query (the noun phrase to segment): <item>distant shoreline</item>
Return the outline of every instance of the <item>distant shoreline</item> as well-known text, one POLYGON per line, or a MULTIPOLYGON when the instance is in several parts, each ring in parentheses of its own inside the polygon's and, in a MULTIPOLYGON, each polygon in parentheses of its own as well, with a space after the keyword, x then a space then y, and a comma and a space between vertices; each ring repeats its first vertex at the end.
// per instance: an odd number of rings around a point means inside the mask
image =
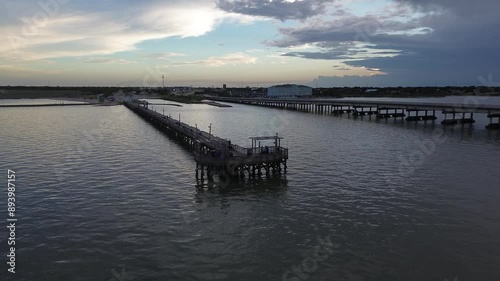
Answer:
MULTIPOLYGON (((97 96, 102 94, 105 97, 112 96, 126 98, 157 98, 181 103, 192 104, 203 103, 203 94, 214 94, 213 89, 207 89, 199 88, 200 95, 178 95, 168 94, 168 89, 159 89, 149 88, 145 89, 136 87, 40 87, 5 87, 0 87, 0 99, 57 99, 93 103, 98 103, 97 96)), ((500 88, 472 87, 390 87, 384 88, 350 87, 338 87, 336 88, 316 88, 314 89, 312 98, 420 98, 433 98, 453 96, 500 96, 500 88)), ((228 93, 220 89, 216 95, 221 96, 228 96, 228 93)), ((232 97, 252 97, 250 96, 241 96, 237 95, 232 97)))

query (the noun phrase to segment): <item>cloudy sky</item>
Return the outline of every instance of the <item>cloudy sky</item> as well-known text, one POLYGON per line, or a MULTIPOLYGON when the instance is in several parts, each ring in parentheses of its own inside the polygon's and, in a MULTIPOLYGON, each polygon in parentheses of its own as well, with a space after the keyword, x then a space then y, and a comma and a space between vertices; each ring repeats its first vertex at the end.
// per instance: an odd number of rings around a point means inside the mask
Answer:
POLYGON ((500 81, 500 1, 496 0, 287 0, 155 0, 145 1, 123 0, 39 0, 0 0, 0 85, 47 85, 160 86, 164 75, 166 85, 221 86, 224 82, 230 86, 265 86, 284 83, 298 83, 313 86, 402 86, 481 85, 500 81))

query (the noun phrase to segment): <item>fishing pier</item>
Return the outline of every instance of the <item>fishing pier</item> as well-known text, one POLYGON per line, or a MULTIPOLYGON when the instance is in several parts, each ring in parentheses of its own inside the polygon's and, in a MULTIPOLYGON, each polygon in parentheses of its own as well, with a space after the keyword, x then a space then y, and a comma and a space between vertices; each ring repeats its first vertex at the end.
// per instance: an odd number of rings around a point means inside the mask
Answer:
POLYGON ((321 114, 325 114, 341 115, 346 114, 356 116, 374 116, 378 119, 401 118, 409 122, 428 121, 434 121, 437 119, 436 112, 441 111, 443 119, 440 123, 444 125, 467 124, 475 123, 474 114, 486 114, 489 119, 489 123, 485 129, 500 129, 500 105, 460 104, 429 103, 419 102, 402 102, 380 101, 334 100, 293 98, 283 98, 279 99, 267 98, 239 98, 217 97, 210 97, 211 100, 226 102, 260 106, 299 111, 321 114))
POLYGON ((124 102, 124 105, 155 126, 164 132, 180 140, 187 145, 193 150, 196 163, 196 176, 203 179, 206 173, 208 180, 212 179, 215 172, 224 177, 244 177, 246 172, 249 177, 261 176, 264 172, 265 174, 286 172, 288 156, 288 149, 281 146, 282 137, 277 135, 273 136, 269 136, 251 137, 253 147, 247 148, 232 143, 231 140, 218 137, 209 132, 204 131, 160 113, 158 113, 148 108, 148 102, 124 102))

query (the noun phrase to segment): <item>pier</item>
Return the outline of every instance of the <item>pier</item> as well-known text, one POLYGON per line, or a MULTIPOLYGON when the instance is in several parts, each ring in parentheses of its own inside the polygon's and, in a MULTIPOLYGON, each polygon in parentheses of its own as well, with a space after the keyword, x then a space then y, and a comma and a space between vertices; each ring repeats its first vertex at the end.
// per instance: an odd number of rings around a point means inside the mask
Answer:
POLYGON ((188 146, 194 153, 194 159, 196 162, 196 177, 203 179, 206 175, 209 180, 212 180, 215 172, 224 177, 244 177, 246 173, 250 177, 261 176, 264 172, 267 176, 271 173, 276 174, 287 171, 288 149, 281 146, 282 137, 277 135, 269 136, 249 137, 252 141, 252 147, 246 148, 233 143, 228 139, 221 138, 175 119, 171 117, 154 111, 148 108, 148 102, 124 102, 125 106, 133 111, 146 120, 154 125, 162 131, 178 139, 188 146))
POLYGON ((217 97, 210 97, 209 99, 217 101, 259 106, 299 111, 323 114, 341 115, 346 114, 356 116, 376 116, 377 119, 401 118, 409 122, 429 121, 433 122, 438 119, 435 112, 440 111, 444 118, 441 123, 444 125, 467 124, 475 123, 474 114, 486 114, 490 121, 485 129, 500 129, 500 105, 478 105, 470 106, 459 104, 429 103, 419 102, 399 102, 383 101, 329 100, 318 99, 286 98, 277 99, 271 98, 239 98, 217 97))

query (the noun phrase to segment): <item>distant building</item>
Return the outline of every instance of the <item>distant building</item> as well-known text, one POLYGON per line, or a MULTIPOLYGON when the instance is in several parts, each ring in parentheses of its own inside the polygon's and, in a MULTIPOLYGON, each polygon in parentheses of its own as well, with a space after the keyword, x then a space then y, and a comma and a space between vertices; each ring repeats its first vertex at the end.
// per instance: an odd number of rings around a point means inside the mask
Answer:
POLYGON ((224 90, 228 87, 227 86, 226 84, 223 84, 223 88, 224 90))
POLYGON ((307 86, 291 84, 286 84, 284 85, 279 85, 273 86, 268 88, 267 92, 267 96, 270 97, 291 97, 308 96, 312 96, 312 88, 307 86))
POLYGON ((378 89, 368 89, 364 92, 367 93, 371 93, 378 92, 378 89))
POLYGON ((105 99, 104 94, 98 94, 97 96, 97 100, 101 103, 105 101, 105 99))

